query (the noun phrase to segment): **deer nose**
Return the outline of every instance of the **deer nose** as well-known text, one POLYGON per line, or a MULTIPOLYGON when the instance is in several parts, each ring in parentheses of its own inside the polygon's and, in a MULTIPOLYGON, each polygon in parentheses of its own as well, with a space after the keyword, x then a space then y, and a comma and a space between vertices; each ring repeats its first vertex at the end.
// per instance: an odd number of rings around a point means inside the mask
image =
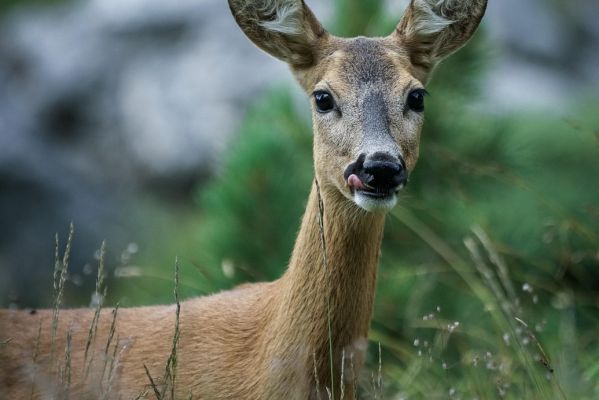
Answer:
POLYGON ((406 180, 403 166, 400 162, 382 161, 366 161, 364 164, 364 172, 367 177, 364 183, 368 186, 377 189, 394 189, 405 183, 406 180))
POLYGON ((406 184, 407 180, 404 162, 400 158, 396 158, 385 154, 375 153, 372 157, 368 157, 364 163, 363 168, 365 175, 365 184, 372 188, 382 190, 393 190, 401 186, 406 184))
POLYGON ((377 152, 367 157, 363 154, 359 157, 357 161, 349 166, 345 173, 345 178, 349 185, 355 189, 360 189, 373 190, 378 193, 390 192, 402 187, 407 183, 407 174, 404 162, 402 158, 393 156, 387 153, 377 152))

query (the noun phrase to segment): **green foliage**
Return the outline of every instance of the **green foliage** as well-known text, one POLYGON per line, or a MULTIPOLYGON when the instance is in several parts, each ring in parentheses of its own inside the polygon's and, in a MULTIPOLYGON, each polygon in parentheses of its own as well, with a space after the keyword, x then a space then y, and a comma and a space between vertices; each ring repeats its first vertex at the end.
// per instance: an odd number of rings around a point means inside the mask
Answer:
POLYGON ((384 14, 384 2, 380 0, 365 1, 357 0, 338 0, 335 5, 336 6, 335 17, 331 31, 335 35, 343 37, 352 37, 360 35, 373 36, 384 35, 390 33, 394 25, 398 21, 381 21, 384 14))
POLYGON ((274 92, 264 101, 252 109, 235 142, 227 152, 228 158, 219 179, 200 192, 199 199, 203 212, 203 219, 198 237, 203 261, 209 265, 220 265, 224 262, 235 270, 235 281, 274 279, 279 276, 290 254, 313 177, 311 155, 311 137, 308 119, 296 112, 292 99, 286 91, 279 90, 274 92))
POLYGON ((69 0, 0 0, 0 14, 9 10, 17 7, 33 5, 38 6, 50 6, 64 2, 69 0))

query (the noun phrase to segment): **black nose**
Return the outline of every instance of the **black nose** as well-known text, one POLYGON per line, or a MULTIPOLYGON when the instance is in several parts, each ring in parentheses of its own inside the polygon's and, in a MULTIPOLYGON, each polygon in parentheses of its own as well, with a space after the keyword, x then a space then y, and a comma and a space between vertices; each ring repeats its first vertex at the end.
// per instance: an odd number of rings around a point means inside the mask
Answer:
POLYGON ((365 179, 364 183, 370 187, 381 190, 393 190, 406 182, 405 169, 402 162, 384 161, 375 160, 366 161, 363 167, 365 175, 365 179))
POLYGON ((370 189, 378 193, 387 193, 395 190, 401 186, 407 184, 407 174, 404 162, 402 158, 393 156, 387 153, 377 152, 367 157, 365 154, 360 155, 357 161, 349 166, 345 172, 346 181, 351 173, 357 175, 361 182, 370 189))

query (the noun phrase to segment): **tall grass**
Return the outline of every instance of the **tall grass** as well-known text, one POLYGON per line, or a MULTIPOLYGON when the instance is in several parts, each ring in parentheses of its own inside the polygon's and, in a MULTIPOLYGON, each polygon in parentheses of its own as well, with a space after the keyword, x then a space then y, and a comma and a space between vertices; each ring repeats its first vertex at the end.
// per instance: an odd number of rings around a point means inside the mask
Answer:
MULTIPOLYGON (((37 388, 41 337, 48 333, 43 331, 41 318, 31 360, 32 378, 31 398, 41 395, 46 398, 67 400, 74 397, 72 393, 73 379, 72 362, 75 352, 81 351, 83 361, 80 384, 93 390, 101 400, 107 400, 117 396, 113 391, 114 383, 118 376, 120 359, 127 346, 122 343, 118 334, 118 325, 119 303, 111 311, 112 316, 105 344, 98 355, 98 346, 95 346, 103 303, 107 293, 105 282, 105 265, 106 243, 103 242, 99 251, 99 259, 95 290, 92 296, 93 315, 83 348, 73 347, 73 330, 69 327, 66 332, 64 358, 56 361, 55 350, 65 287, 68 277, 69 258, 74 236, 74 225, 71 223, 63 256, 60 258, 60 246, 58 235, 55 236, 54 271, 53 286, 54 291, 50 335, 49 371, 44 374, 44 379, 48 380, 49 386, 40 392, 37 388), (99 364, 99 374, 90 374, 91 370, 99 364)), ((145 366, 151 386, 158 400, 175 400, 177 368, 177 348, 180 337, 180 313, 181 307, 179 295, 179 261, 175 261, 174 296, 176 306, 174 331, 171 352, 165 363, 165 372, 161 382, 157 384, 145 366)), ((0 342, 0 347, 9 346, 14 338, 8 338, 0 342)), ((145 399, 149 391, 143 390, 136 399, 145 399)), ((193 399, 191 391, 187 399, 193 399)))
MULTIPOLYGON (((180 338, 180 313, 181 307, 179 297, 179 278, 180 267, 178 258, 175 263, 175 274, 174 278, 175 286, 174 290, 175 310, 175 321, 174 332, 172 342, 171 352, 165 364, 165 371, 161 382, 157 382, 151 375, 145 363, 144 368, 152 391, 157 400, 175 400, 177 368, 177 348, 180 338)), ((191 389, 188 398, 192 399, 191 389)), ((143 391, 138 397, 146 394, 143 391)))
MULTIPOLYGON (((325 299, 326 305, 329 352, 330 370, 331 383, 330 384, 330 395, 335 400, 334 360, 333 341, 331 323, 332 317, 330 303, 330 293, 332 293, 332 288, 327 288, 325 299)), ((323 261, 323 265, 322 266, 325 272, 328 272, 328 259, 325 235, 324 223, 325 211, 318 180, 315 177, 314 182, 317 190, 318 206, 318 219, 320 238, 321 249, 323 261)), ((343 380, 342 378, 340 384, 343 389, 343 380)), ((332 284, 331 280, 326 280, 331 284, 332 284)), ((344 360, 342 360, 342 368, 344 360)))
POLYGON ((51 346, 50 363, 53 364, 54 350, 54 343, 56 338, 56 334, 60 310, 64 293, 64 288, 67 277, 70 255, 74 231, 74 226, 72 222, 70 225, 66 246, 61 260, 59 256, 59 239, 57 233, 55 237, 55 253, 53 281, 54 294, 53 309, 51 336, 51 346))

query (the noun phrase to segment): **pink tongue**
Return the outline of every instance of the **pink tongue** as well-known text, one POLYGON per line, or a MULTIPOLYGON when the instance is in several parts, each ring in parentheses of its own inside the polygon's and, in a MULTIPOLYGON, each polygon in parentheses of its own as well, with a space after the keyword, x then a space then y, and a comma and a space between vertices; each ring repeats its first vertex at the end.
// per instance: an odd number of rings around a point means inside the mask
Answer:
POLYGON ((360 190, 365 189, 364 185, 357 175, 353 174, 352 174, 348 177, 347 182, 349 186, 360 190))

